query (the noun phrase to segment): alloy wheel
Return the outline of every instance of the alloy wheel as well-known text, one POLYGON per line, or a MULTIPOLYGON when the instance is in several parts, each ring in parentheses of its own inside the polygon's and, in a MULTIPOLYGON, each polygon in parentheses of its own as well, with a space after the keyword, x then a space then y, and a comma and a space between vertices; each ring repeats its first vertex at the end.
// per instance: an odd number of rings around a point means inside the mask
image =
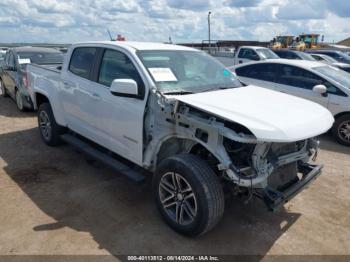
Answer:
POLYGON ((350 143, 350 120, 346 121, 345 121, 340 124, 338 130, 338 134, 340 138, 346 142, 350 143))
POLYGON ((192 188, 189 183, 184 177, 179 174, 172 172, 168 172, 162 176, 159 185, 159 195, 161 203, 163 208, 171 219, 175 222, 181 225, 187 225, 192 223, 195 219, 197 215, 197 200, 192 188))
POLYGON ((51 139, 52 133, 52 129, 51 122, 48 115, 45 111, 41 111, 39 115, 39 122, 41 133, 45 140, 48 141, 51 139))

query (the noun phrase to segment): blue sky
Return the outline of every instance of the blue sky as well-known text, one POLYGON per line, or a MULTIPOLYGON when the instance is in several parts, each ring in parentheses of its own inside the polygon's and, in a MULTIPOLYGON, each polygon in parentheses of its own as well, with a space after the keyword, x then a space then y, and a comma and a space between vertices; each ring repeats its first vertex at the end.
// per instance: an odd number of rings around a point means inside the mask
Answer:
POLYGON ((350 0, 344 0, 147 0, 96 0, 0 0, 0 42, 50 42, 69 43, 90 40, 107 40, 107 27, 113 35, 122 34, 129 40, 150 41, 167 41, 170 35, 174 42, 199 42, 203 39, 207 39, 207 12, 212 10, 212 39, 227 39, 270 40, 276 34, 299 34, 305 32, 313 32, 325 35, 325 41, 331 42, 341 40, 350 36, 350 0))

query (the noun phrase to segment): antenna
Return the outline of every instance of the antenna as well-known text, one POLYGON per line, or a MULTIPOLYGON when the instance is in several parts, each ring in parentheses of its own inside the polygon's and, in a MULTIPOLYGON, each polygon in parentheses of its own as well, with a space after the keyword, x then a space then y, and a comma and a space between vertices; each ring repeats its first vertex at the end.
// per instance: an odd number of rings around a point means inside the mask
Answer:
POLYGON ((107 28, 107 32, 110 38, 110 41, 114 41, 109 30, 107 28))

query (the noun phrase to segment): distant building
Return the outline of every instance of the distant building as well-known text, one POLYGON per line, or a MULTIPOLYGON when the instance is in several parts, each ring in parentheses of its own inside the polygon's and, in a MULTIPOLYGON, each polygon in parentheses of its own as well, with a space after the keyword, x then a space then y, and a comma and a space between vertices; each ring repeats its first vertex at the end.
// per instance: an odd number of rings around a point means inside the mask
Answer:
POLYGON ((204 40, 200 43, 178 43, 178 45, 186 46, 195 48, 203 50, 208 50, 209 46, 211 47, 209 48, 218 51, 228 49, 232 49, 230 48, 236 49, 241 46, 245 45, 252 46, 260 46, 267 47, 271 43, 269 42, 254 41, 236 40, 211 40, 211 41, 210 45, 208 40, 204 40))
POLYGON ((350 47, 350 37, 348 38, 343 40, 337 43, 339 45, 344 45, 350 47))

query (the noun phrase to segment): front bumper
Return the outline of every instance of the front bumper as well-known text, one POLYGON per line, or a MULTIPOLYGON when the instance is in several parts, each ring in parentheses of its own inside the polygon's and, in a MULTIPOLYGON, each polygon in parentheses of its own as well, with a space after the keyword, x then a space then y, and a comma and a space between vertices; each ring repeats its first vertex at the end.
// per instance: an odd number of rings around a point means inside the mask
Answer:
POLYGON ((276 211, 287 202, 290 200, 310 184, 314 180, 320 175, 323 167, 322 165, 303 164, 299 169, 301 174, 301 178, 283 191, 279 191, 268 187, 255 191, 255 195, 263 199, 268 208, 272 211, 276 211))

